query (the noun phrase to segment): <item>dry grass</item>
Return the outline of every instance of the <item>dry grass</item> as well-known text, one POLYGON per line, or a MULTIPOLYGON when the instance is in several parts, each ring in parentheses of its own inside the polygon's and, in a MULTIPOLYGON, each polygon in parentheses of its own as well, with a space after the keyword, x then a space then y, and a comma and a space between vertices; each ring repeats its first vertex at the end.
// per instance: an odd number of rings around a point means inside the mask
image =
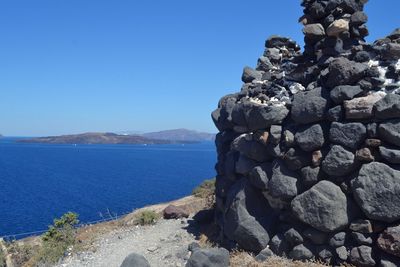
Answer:
POLYGON ((315 262, 311 261, 305 262, 297 261, 293 261, 288 259, 275 256, 271 257, 267 261, 260 263, 256 261, 253 256, 246 252, 235 252, 231 254, 231 266, 234 267, 325 267, 329 266, 322 263, 315 262))

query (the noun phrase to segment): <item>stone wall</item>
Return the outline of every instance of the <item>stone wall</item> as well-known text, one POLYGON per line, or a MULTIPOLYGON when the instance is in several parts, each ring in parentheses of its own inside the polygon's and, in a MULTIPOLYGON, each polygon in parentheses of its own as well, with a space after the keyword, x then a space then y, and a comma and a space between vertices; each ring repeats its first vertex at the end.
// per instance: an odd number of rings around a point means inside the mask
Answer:
POLYGON ((273 36, 266 41, 264 54, 259 58, 255 69, 248 67, 244 68, 242 79, 244 83, 240 91, 223 97, 212 115, 215 124, 219 130, 216 141, 218 155, 216 189, 216 221, 220 228, 221 237, 227 246, 241 248, 262 255, 275 254, 301 260, 316 258, 334 264, 350 262, 357 266, 400 266, 400 60, 400 29, 395 30, 392 34, 371 44, 365 42, 363 37, 368 36, 367 17, 363 10, 366 0, 303 0, 304 16, 299 19, 304 25, 305 45, 303 53, 295 42, 288 38, 273 36))

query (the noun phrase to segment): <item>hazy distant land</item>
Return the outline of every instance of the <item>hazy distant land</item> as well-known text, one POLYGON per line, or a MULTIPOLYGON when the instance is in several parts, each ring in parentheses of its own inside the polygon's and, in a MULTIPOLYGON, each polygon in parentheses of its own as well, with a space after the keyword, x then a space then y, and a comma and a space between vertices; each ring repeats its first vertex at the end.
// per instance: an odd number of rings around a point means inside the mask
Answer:
POLYGON ((193 143, 207 141, 211 141, 215 138, 215 134, 204 133, 183 129, 178 129, 174 130, 170 130, 157 132, 147 133, 139 135, 116 134, 114 133, 99 133, 95 132, 91 133, 76 134, 56 136, 39 137, 35 138, 23 139, 16 141, 23 143, 36 143, 59 144, 162 144, 185 143, 193 143))

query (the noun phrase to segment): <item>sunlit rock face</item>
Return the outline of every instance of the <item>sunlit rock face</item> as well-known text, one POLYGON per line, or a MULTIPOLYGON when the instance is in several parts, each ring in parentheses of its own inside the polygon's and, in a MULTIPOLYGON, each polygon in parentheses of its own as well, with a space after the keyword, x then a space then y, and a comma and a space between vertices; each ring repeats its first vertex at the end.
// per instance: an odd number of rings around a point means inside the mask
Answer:
POLYGON ((255 68, 245 67, 242 76, 243 86, 239 92, 222 97, 217 108, 212 114, 212 118, 219 131, 216 141, 218 154, 216 190, 216 222, 220 229, 221 241, 233 248, 241 248, 257 253, 269 247, 275 254, 301 260, 318 259, 333 265, 339 265, 348 262, 356 266, 400 266, 399 234, 387 234, 400 224, 400 29, 396 29, 390 35, 371 44, 366 43, 364 39, 368 34, 367 16, 363 11, 366 0, 303 0, 304 15, 299 20, 304 26, 305 46, 303 52, 291 38, 272 36, 265 42, 265 52, 258 60, 255 68))

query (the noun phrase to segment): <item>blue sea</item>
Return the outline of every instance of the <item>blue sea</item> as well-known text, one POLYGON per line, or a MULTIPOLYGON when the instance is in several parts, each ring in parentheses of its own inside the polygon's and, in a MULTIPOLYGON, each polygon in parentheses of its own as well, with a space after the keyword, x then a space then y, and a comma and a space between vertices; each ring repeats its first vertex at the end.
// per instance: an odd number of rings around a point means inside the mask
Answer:
POLYGON ((4 236, 43 230, 56 218, 69 211, 77 212, 81 222, 85 223, 123 214, 146 205, 173 200, 190 194, 193 188, 204 180, 215 176, 214 166, 216 161, 216 154, 213 142, 194 144, 174 145, 65 145, 16 143, 14 138, 0 138, 0 236, 4 236))

